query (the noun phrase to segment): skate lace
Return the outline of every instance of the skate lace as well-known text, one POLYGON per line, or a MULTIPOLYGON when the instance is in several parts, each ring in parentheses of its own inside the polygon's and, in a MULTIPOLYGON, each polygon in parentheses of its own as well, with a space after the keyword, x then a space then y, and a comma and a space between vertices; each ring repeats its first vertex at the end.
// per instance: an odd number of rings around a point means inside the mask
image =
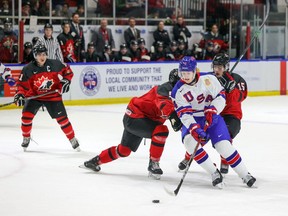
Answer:
POLYGON ((161 169, 160 168, 159 162, 157 162, 151 161, 151 166, 153 170, 161 169))

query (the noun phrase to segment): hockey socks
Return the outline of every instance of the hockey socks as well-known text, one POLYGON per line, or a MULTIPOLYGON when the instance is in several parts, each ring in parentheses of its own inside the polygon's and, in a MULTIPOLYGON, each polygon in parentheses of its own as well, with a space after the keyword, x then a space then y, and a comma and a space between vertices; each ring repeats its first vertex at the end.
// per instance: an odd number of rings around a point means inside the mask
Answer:
POLYGON ((106 163, 110 162, 119 158, 120 157, 125 157, 129 156, 131 152, 130 148, 127 147, 122 145, 122 144, 117 145, 119 146, 113 146, 105 150, 103 150, 99 156, 99 164, 106 163))
POLYGON ((32 122, 35 115, 33 113, 27 112, 23 112, 22 115, 22 119, 21 117, 22 122, 21 127, 23 137, 30 137, 31 132, 32 128, 32 122))
POLYGON ((233 145, 232 147, 230 142, 226 140, 223 140, 215 144, 215 148, 219 154, 223 157, 224 157, 227 162, 233 169, 238 175, 240 178, 244 178, 248 173, 248 171, 240 155, 233 145))
POLYGON ((63 117, 56 118, 56 119, 62 130, 65 134, 68 139, 70 140, 75 137, 74 131, 72 126, 67 116, 61 116, 63 117))
POLYGON ((168 130, 167 126, 163 125, 157 125, 152 134, 150 150, 150 156, 151 160, 155 161, 159 161, 162 155, 164 148, 165 143, 167 138, 169 134, 169 130, 168 130))

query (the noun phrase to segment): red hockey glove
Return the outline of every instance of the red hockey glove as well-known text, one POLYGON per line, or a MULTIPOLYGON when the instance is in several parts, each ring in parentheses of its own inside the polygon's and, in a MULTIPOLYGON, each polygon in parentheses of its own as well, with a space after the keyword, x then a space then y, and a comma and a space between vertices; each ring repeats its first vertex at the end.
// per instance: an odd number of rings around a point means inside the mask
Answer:
POLYGON ((210 127, 216 123, 218 118, 217 111, 215 107, 213 106, 205 106, 204 110, 205 118, 206 116, 207 127, 210 127))
POLYGON ((200 142, 201 146, 202 145, 206 144, 209 140, 209 135, 201 128, 199 124, 195 123, 194 123, 191 128, 190 133, 197 142, 200 142))

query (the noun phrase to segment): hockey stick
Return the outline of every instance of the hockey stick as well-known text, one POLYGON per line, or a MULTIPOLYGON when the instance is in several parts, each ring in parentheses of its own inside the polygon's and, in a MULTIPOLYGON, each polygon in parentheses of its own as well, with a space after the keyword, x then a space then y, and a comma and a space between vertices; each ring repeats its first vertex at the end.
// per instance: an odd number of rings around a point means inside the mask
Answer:
POLYGON ((267 20, 270 12, 270 5, 269 0, 266 0, 266 5, 267 9, 266 11, 266 15, 264 19, 262 24, 260 26, 257 31, 256 30, 250 42, 244 50, 241 55, 237 60, 236 63, 235 63, 230 71, 231 74, 232 72, 241 60, 247 51, 254 42, 257 37, 258 39, 258 35, 259 36, 261 32, 260 32, 267 20))
POLYGON ((165 191, 169 194, 173 196, 177 196, 182 185, 190 167, 197 151, 200 144, 200 142, 198 142, 195 147, 194 151, 189 160, 187 166, 184 171, 183 175, 177 187, 174 191, 170 191, 166 188, 164 186, 165 191))
MULTIPOLYGON (((49 95, 53 93, 57 93, 56 92, 60 94, 61 96, 61 94, 57 88, 56 90, 48 92, 42 94, 29 97, 24 99, 26 101, 33 99, 36 99, 43 96, 49 95)), ((13 101, 8 103, 2 104, 0 104, 0 108, 3 107, 10 105, 16 102, 15 100, 13 101)))

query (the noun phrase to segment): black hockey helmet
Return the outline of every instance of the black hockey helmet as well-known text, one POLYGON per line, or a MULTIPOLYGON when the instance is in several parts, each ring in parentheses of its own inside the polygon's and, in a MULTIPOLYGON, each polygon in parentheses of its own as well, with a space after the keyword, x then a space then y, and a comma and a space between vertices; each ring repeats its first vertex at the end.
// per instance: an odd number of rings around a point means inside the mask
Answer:
POLYGON ((157 48, 165 46, 164 45, 162 41, 161 41, 157 41, 156 46, 157 48))
MULTIPOLYGON (((69 24, 70 26, 70 24, 69 20, 63 20, 63 22, 61 24, 62 30, 66 24, 69 24)), ((52 26, 52 28, 53 28, 53 27, 52 26)))
POLYGON ((143 38, 139 38, 137 42, 138 42, 139 45, 142 44, 146 45, 145 44, 145 39, 143 38))
POLYGON ((33 47, 33 55, 36 60, 37 53, 38 54, 44 52, 45 52, 47 56, 48 52, 47 54, 47 49, 44 44, 40 43, 36 45, 33 47))
POLYGON ((125 47, 127 50, 127 45, 128 44, 124 43, 120 45, 120 50, 124 49, 125 47))
POLYGON ((8 18, 6 18, 3 20, 4 32, 12 32, 13 28, 12 19, 8 18))
POLYGON ((51 28, 53 31, 53 25, 49 23, 47 23, 44 25, 44 29, 51 28))
POLYGON ((89 42, 87 46, 88 48, 88 49, 92 47, 95 48, 95 46, 94 42, 89 42))
POLYGON ((33 46, 31 42, 25 42, 24 45, 24 49, 29 49, 27 48, 32 49, 33 46))
POLYGON ((36 44, 39 39, 39 37, 34 37, 33 36, 32 41, 33 46, 36 44))
POLYGON ((219 53, 215 55, 212 61, 212 70, 215 64, 216 65, 223 65, 226 72, 227 71, 229 70, 229 58, 228 54, 224 53, 219 53))
POLYGON ((185 41, 182 39, 178 39, 178 45, 185 45, 185 41))
POLYGON ((171 85, 173 86, 177 83, 180 78, 178 74, 178 68, 174 68, 176 69, 171 70, 169 74, 169 83, 173 84, 171 85))
POLYGON ((108 50, 112 48, 111 47, 109 44, 105 44, 104 49, 104 50, 108 50))
POLYGON ((177 42, 174 40, 170 42, 170 46, 173 47, 173 46, 177 46, 177 42))
POLYGON ((138 42, 135 40, 131 40, 130 45, 132 46, 136 46, 137 45, 138 47, 138 42))

